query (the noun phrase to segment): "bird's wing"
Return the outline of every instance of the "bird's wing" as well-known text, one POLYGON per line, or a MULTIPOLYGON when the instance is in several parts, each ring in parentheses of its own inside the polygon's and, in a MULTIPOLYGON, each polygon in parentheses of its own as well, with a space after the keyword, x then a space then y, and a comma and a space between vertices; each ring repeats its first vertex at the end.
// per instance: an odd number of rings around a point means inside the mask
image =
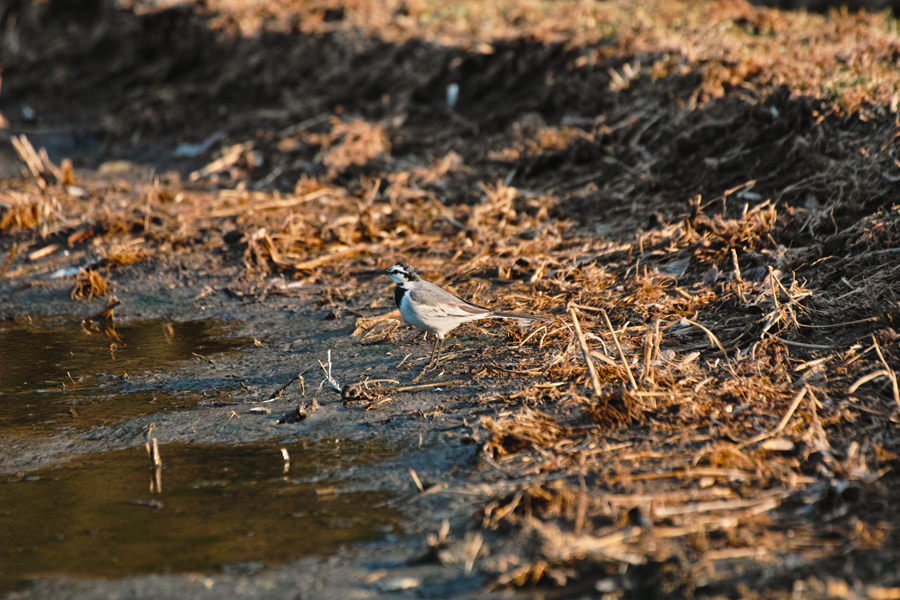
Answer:
POLYGON ((429 312, 435 316, 446 317, 453 317, 471 319, 486 318, 492 314, 491 310, 467 302, 436 286, 435 289, 409 290, 410 300, 418 305, 420 312, 429 312))

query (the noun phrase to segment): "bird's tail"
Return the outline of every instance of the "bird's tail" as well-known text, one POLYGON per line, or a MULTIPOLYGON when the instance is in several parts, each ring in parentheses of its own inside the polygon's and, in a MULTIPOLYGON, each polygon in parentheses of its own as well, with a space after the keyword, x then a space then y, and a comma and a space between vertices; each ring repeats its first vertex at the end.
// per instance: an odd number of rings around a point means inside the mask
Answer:
POLYGON ((543 322, 549 322, 552 320, 545 317, 521 313, 501 312, 493 312, 491 316, 493 318, 515 319, 532 321, 543 322))

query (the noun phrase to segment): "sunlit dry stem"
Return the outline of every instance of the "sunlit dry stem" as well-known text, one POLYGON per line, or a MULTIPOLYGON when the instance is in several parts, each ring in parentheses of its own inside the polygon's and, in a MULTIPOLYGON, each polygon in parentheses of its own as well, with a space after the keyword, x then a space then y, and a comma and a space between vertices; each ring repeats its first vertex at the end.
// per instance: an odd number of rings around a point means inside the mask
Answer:
POLYGON ((469 575, 474 567, 474 563, 477 558, 483 544, 483 536, 479 533, 467 533, 465 546, 464 548, 466 557, 465 566, 465 573, 469 575))
POLYGON ((303 375, 309 371, 312 367, 311 365, 293 377, 286 383, 272 394, 266 402, 270 402, 279 398, 288 387, 298 380, 301 382, 302 395, 305 396, 305 382, 303 375))
POLYGON ((588 505, 589 497, 584 476, 579 476, 580 488, 580 494, 576 514, 576 519, 574 529, 574 534, 579 537, 582 533, 588 505))
POLYGON ((799 326, 805 328, 821 329, 832 328, 844 327, 844 326, 862 323, 874 321, 877 321, 879 317, 871 317, 867 318, 861 319, 845 322, 821 325, 810 325, 806 324, 798 323, 799 326))
POLYGON ((634 391, 637 391, 638 387, 627 361, 621 346, 617 335, 613 327, 605 310, 600 310, 608 327, 611 332, 621 360, 626 370, 631 386, 634 391))
POLYGON ((808 388, 808 397, 812 419, 810 427, 817 439, 817 443, 827 447, 829 446, 828 439, 818 415, 818 408, 822 406, 818 399, 815 396, 811 388, 808 388))
POLYGON ((152 446, 148 442, 147 447, 154 469, 154 475, 151 480, 150 489, 151 493, 161 493, 161 478, 162 462, 159 450, 157 438, 152 438, 152 446))
POLYGON ((526 343, 534 336, 542 331, 546 331, 548 329, 546 325, 544 325, 529 334, 517 347, 522 347, 526 343))
POLYGON ((322 383, 328 383, 332 390, 341 393, 343 388, 332 376, 332 369, 331 352, 330 348, 327 352, 327 366, 320 361, 319 363, 325 374, 325 378, 322 383))
POLYGON ((42 179, 42 174, 46 171, 50 172, 59 170, 53 166, 53 170, 48 168, 51 164, 47 158, 49 165, 45 163, 42 157, 38 155, 31 143, 26 136, 23 134, 17 137, 12 135, 11 141, 17 153, 23 162, 25 162, 30 172, 35 179, 42 179))
POLYGON ((591 354, 593 357, 613 367, 618 367, 618 363, 612 359, 596 351, 592 351, 591 354))
POLYGON ((414 469, 409 468, 409 472, 414 482, 420 493, 424 492, 424 488, 421 482, 414 469))
POLYGON ((17 243, 13 243, 13 244, 3 264, 0 268, 0 278, 2 278, 5 274, 11 264, 17 253, 18 247, 17 243))
POLYGON ((656 361, 659 355, 659 352, 661 340, 660 319, 656 319, 654 323, 654 342, 653 353, 651 359, 652 363, 656 361))
POLYGON ((601 387, 594 363, 589 349, 575 312, 575 307, 569 306, 569 314, 572 320, 576 335, 579 341, 588 370, 590 375, 592 386, 597 397, 601 396, 601 387))
POLYGON ((852 394, 856 392, 859 387, 868 382, 882 376, 890 378, 889 372, 885 370, 878 370, 861 377, 847 389, 847 394, 852 394))
POLYGON ((736 282, 742 282, 742 279, 739 266, 736 250, 732 247, 731 254, 732 252, 733 268, 734 274, 736 282))
POLYGON ((649 378, 653 340, 653 331, 648 327, 644 342, 644 362, 641 376, 641 380, 643 381, 649 378))
POLYGON ((162 464, 161 458, 158 445, 158 438, 153 438, 152 442, 153 460, 154 466, 161 466, 162 464))
POLYGON ((900 408, 900 386, 898 386, 898 380, 896 374, 887 363, 881 351, 875 336, 872 337, 876 352, 880 360, 885 367, 888 377, 892 385, 893 395, 896 403, 900 408))
POLYGON ((727 357, 727 353, 722 345, 712 331, 697 322, 693 321, 689 319, 686 319, 688 322, 704 331, 712 342, 718 347, 723 354, 727 357))
POLYGON ((834 348, 834 345, 828 345, 810 344, 799 342, 795 342, 788 340, 782 338, 777 336, 770 336, 775 340, 786 345, 798 347, 802 348, 815 349, 821 349, 825 350, 834 348))
POLYGON ((283 447, 280 449, 283 457, 283 473, 286 474, 290 471, 290 457, 287 448, 283 447))
POLYGON ((722 500, 684 504, 676 506, 659 506, 654 508, 653 513, 656 518, 665 518, 678 515, 716 511, 743 509, 766 505, 773 509, 777 505, 777 501, 789 496, 790 492, 779 490, 766 497, 748 499, 722 500), (776 503, 772 504, 773 499, 776 503))
POLYGON ((780 311, 780 305, 779 301, 777 297, 777 292, 776 283, 777 279, 771 266, 769 266, 768 271, 769 277, 768 277, 772 295, 773 300, 776 311, 780 311))
POLYGON ((652 328, 648 327, 644 347, 644 367, 642 375, 642 379, 652 378, 651 373, 655 355, 658 351, 660 319, 656 319, 652 328))
POLYGON ((393 391, 400 392, 411 392, 420 391, 436 387, 443 386, 460 385, 466 382, 462 380, 450 380, 452 381, 436 382, 432 383, 398 387, 393 391))

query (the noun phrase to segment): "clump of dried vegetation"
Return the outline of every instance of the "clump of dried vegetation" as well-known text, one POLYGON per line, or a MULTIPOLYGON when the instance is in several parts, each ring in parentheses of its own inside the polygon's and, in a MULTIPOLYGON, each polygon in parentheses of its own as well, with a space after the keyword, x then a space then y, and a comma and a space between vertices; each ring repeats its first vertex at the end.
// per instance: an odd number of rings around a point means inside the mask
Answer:
POLYGON ((104 277, 94 270, 83 270, 76 277, 75 284, 70 293, 72 300, 90 300, 96 297, 101 297, 106 295, 109 291, 109 283, 104 277))
MULTIPOLYGON (((143 260, 176 260, 192 254, 242 269, 242 294, 267 293, 267 274, 330 285, 326 303, 355 311, 388 306, 347 273, 404 260, 472 301, 555 316, 555 322, 530 332, 507 326, 501 362, 458 353, 456 364, 477 382, 515 381, 519 391, 487 394, 476 401, 503 407, 476 427, 484 441, 477 493, 488 495, 477 517, 490 552, 474 563, 498 585, 565 585, 580 593, 638 597, 717 595, 751 597, 766 588, 785 598, 801 573, 814 597, 864 597, 838 570, 849 560, 881 561, 882 575, 871 577, 873 597, 895 597, 900 575, 886 568, 900 560, 892 503, 900 490, 898 420, 900 221, 897 132, 897 26, 887 14, 834 12, 824 15, 778 12, 739 2, 422 2, 345 2, 337 19, 330 4, 269 2, 267 28, 296 27, 305 33, 361 32, 390 43, 418 39, 465 49, 464 64, 486 63, 489 74, 513 70, 519 56, 493 55, 507 41, 529 35, 539 45, 565 44, 563 59, 539 74, 546 97, 595 81, 603 82, 599 114, 566 115, 550 126, 512 92, 500 97, 518 112, 501 128, 482 134, 495 98, 461 112, 410 106, 375 119, 334 110, 250 139, 229 139, 188 184, 137 174, 63 182, 37 156, 23 180, 0 182, 0 235, 40 249, 55 244, 71 251, 29 262, 13 245, 5 278, 36 277, 85 259, 110 272, 143 260), (288 175, 290 192, 272 191, 273 183, 288 175), (737 579, 756 578, 746 590, 737 579)), ((263 25, 261 10, 238 0, 208 1, 213 27, 245 32, 263 25)), ((97 269, 79 274, 72 298, 105 294, 97 269)))

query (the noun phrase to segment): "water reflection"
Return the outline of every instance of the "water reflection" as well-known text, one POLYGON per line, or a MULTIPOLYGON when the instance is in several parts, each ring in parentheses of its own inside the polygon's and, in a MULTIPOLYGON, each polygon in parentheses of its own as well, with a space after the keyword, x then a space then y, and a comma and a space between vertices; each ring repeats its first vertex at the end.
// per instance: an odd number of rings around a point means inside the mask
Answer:
POLYGON ((153 320, 119 324, 115 329, 117 341, 83 326, 76 319, 61 322, 48 320, 0 322, 0 433, 30 430, 44 432, 65 426, 86 427, 111 419, 118 420, 163 409, 179 401, 172 388, 160 390, 135 389, 131 378, 162 371, 176 362, 209 356, 251 345, 248 339, 229 337, 224 323, 212 319, 184 322, 153 320), (104 406, 105 402, 115 399, 115 407, 104 406))
POLYGON ((18 581, 43 574, 114 577, 140 573, 207 570, 249 561, 277 563, 333 551, 339 544, 371 539, 391 530, 396 514, 384 507, 385 493, 369 492, 317 496, 315 491, 335 484, 326 475, 385 457, 388 453, 374 446, 300 442, 291 444, 227 446, 171 444, 159 446, 164 484, 160 493, 152 493, 147 486, 155 471, 143 447, 80 457, 62 467, 35 472, 0 484, 0 594, 13 588, 18 581), (286 476, 283 448, 294 461, 286 476))

